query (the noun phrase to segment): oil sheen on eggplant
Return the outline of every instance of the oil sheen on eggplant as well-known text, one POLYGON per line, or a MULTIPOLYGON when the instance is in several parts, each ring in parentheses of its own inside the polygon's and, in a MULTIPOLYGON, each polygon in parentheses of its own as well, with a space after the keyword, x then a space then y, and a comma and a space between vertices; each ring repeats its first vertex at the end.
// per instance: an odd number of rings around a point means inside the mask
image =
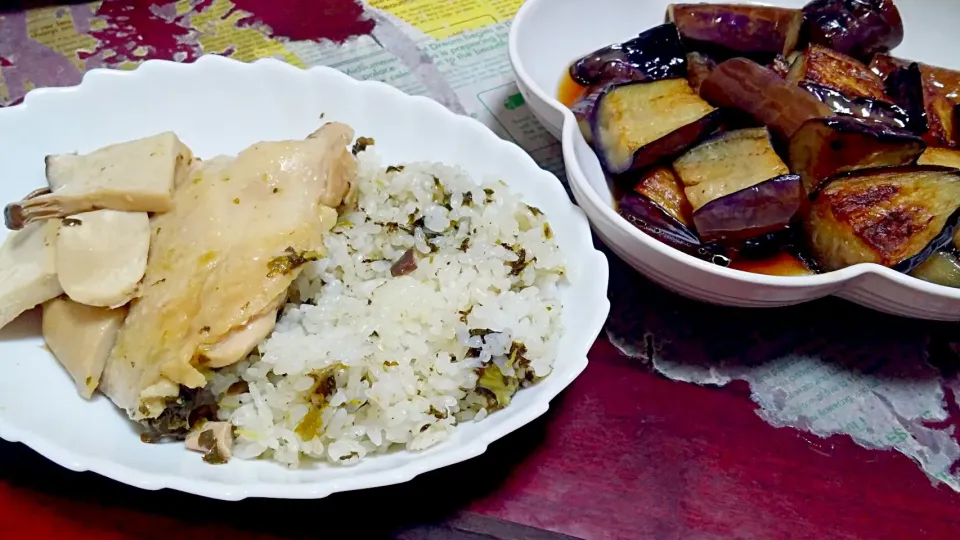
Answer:
POLYGON ((625 42, 608 46, 593 52, 577 60, 570 66, 569 73, 572 79, 582 86, 592 86, 614 79, 622 79, 638 81, 657 80, 672 78, 682 78, 686 76, 686 51, 676 27, 669 23, 655 27, 640 34, 635 38, 625 42))
POLYGON ((677 26, 681 36, 696 49, 698 45, 707 44, 710 49, 750 55, 771 56, 779 54, 786 56, 792 52, 797 43, 803 23, 803 15, 800 10, 747 4, 714 4, 696 3, 692 4, 673 4, 668 6, 666 19, 677 26))
POLYGON ((856 171, 838 176, 830 181, 815 198, 805 222, 805 226, 813 256, 824 270, 830 271, 861 263, 875 263, 903 272, 910 272, 930 256, 951 243, 960 213, 960 171, 939 166, 912 166, 856 171))
POLYGON ((850 97, 836 90, 810 82, 801 82, 800 87, 808 91, 833 110, 837 115, 851 116, 884 125, 893 128, 903 130, 919 135, 910 129, 913 123, 907 111, 900 106, 884 101, 860 97, 850 97))
POLYGON ((892 0, 814 0, 803 8, 806 24, 807 39, 812 43, 818 44, 862 60, 867 60, 875 54, 891 50, 902 42, 904 34, 903 23, 899 12, 892 0))
POLYGON ((807 82, 830 88, 850 97, 870 98, 876 100, 889 100, 885 93, 884 80, 866 65, 851 57, 818 45, 812 45, 805 51, 797 55, 791 66, 787 79, 797 83, 807 82))

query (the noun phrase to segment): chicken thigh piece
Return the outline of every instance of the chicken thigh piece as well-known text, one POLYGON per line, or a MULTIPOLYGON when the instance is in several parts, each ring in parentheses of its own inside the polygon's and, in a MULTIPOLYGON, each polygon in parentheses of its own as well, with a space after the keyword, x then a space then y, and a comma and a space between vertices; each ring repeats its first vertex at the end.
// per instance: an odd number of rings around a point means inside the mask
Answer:
POLYGON ((133 301, 104 373, 100 389, 135 420, 156 418, 177 396, 181 387, 198 388, 206 385, 205 371, 241 360, 272 330, 276 313, 303 264, 322 255, 322 236, 336 224, 336 207, 344 200, 357 174, 357 164, 347 145, 354 139, 351 127, 329 122, 304 140, 256 143, 235 158, 219 157, 194 164, 187 179, 175 190, 173 211, 152 217, 152 241, 140 297, 133 301))

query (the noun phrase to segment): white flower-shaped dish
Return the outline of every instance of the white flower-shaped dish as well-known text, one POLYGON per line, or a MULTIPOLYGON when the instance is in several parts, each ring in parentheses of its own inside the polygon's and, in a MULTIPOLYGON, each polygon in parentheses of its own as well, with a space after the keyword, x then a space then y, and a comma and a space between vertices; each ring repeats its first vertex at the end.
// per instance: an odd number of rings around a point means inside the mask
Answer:
POLYGON ((422 473, 478 456, 493 442, 546 412, 551 399, 571 383, 587 365, 586 355, 610 311, 607 299, 608 265, 605 256, 594 249, 587 218, 570 200, 555 176, 538 168, 528 155, 471 118, 456 115, 430 99, 409 96, 383 83, 358 81, 327 67, 305 71, 271 59, 247 64, 209 55, 190 65, 150 60, 132 72, 93 70, 78 87, 31 91, 23 105, 0 110, 0 157, 6 179, 0 186, 0 200, 13 201, 45 183, 43 162, 45 154, 92 150, 101 146, 169 130, 174 131, 201 157, 235 153, 260 140, 302 138, 326 121, 343 121, 354 127, 358 135, 375 137, 378 152, 386 162, 426 160, 460 165, 478 180, 491 175, 503 179, 529 203, 544 210, 567 259, 570 279, 562 291, 564 329, 553 373, 537 385, 519 392, 511 405, 479 422, 460 425, 450 439, 422 453, 401 451, 371 457, 350 468, 316 464, 293 471, 273 462, 233 460, 224 466, 210 466, 179 444, 152 445, 141 443, 132 423, 102 395, 88 402, 79 397, 68 375, 42 346, 37 313, 26 315, 0 333, 0 438, 19 441, 65 467, 79 471, 88 470, 145 489, 170 488, 229 501, 247 497, 318 498, 337 492, 405 482, 422 473))
MULTIPOLYGON (((623 41, 663 22, 669 0, 528 0, 514 19, 509 42, 509 53, 521 93, 534 114, 549 131, 561 139, 567 175, 573 193, 602 240, 625 261, 652 280, 683 295, 711 303, 747 307, 772 307, 796 304, 832 294, 884 312, 918 318, 953 321, 960 320, 960 290, 928 283, 873 264, 862 264, 834 272, 808 277, 783 277, 759 275, 721 267, 680 252, 639 231, 614 211, 612 194, 597 157, 581 135, 573 114, 556 99, 558 84, 570 63, 583 55, 611 43, 623 41)), ((896 0, 904 21, 906 40, 893 54, 950 68, 960 68, 960 60, 955 53, 960 42, 955 29, 960 22, 960 4, 949 0, 896 0)), ((802 7, 807 0, 776 0, 762 3, 787 7, 802 7)))

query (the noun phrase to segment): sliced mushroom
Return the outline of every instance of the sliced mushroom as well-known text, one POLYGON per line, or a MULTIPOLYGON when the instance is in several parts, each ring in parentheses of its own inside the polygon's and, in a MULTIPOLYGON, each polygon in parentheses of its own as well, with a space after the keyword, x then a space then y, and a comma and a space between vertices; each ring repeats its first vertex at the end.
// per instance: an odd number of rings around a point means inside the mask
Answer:
POLYGON ((49 349, 74 379, 79 393, 85 398, 90 398, 99 384, 105 365, 127 312, 127 308, 109 309, 84 305, 65 298, 56 298, 45 303, 43 307, 43 335, 49 349))
POLYGON ((228 422, 206 422, 189 434, 185 440, 185 446, 191 450, 205 453, 203 460, 212 464, 220 464, 225 463, 230 459, 233 441, 233 426, 228 422))
POLYGON ((108 146, 85 155, 55 155, 46 157, 46 177, 52 192, 7 205, 4 215, 7 227, 16 230, 33 221, 63 217, 99 209, 144 212, 166 212, 172 208, 172 195, 174 187, 184 180, 193 157, 191 152, 171 131, 150 137, 108 146))
POLYGON ((0 328, 7 325, 22 313, 46 301, 61 295, 63 291, 57 277, 54 244, 59 223, 55 222, 33 224, 19 231, 12 232, 0 247, 0 328))
POLYGON ((111 210, 99 210, 75 215, 64 219, 56 243, 56 258, 60 284, 65 292, 75 301, 92 306, 115 307, 126 304, 133 298, 146 269, 151 233, 149 217, 145 212, 123 212, 111 210))

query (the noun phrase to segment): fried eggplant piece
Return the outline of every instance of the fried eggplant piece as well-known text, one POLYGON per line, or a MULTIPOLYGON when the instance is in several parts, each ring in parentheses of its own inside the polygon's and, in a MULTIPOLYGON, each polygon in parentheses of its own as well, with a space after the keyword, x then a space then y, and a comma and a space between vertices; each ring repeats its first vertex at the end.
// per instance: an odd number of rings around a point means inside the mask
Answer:
POLYGON ((811 45, 807 50, 799 55, 792 64, 787 79, 795 83, 808 82, 833 89, 849 97, 859 97, 885 101, 890 101, 885 93, 884 80, 866 65, 851 57, 818 45, 811 45))
POLYGON ((875 263, 903 272, 910 272, 930 256, 950 243, 960 216, 960 171, 936 166, 916 166, 910 167, 873 169, 851 172, 832 179, 813 201, 805 226, 812 254, 825 271, 835 270, 860 263, 875 263))
POLYGON ((665 211, 670 216, 687 227, 692 226, 692 207, 684 192, 684 185, 669 166, 656 166, 645 171, 633 187, 634 192, 645 197, 665 211))
POLYGON ((897 105, 883 101, 860 97, 850 97, 833 89, 808 82, 801 82, 800 87, 808 91, 829 107, 838 115, 851 116, 884 125, 890 128, 898 130, 905 130, 918 135, 910 128, 914 123, 911 117, 906 110, 897 105))
POLYGON ((789 170, 774 150, 768 130, 764 128, 751 128, 722 133, 699 144, 674 161, 673 168, 685 187, 685 192, 695 211, 712 201, 781 175, 789 174, 789 170))
POLYGON ((570 77, 580 85, 589 87, 615 79, 623 79, 635 81, 648 81, 675 78, 682 78, 686 76, 686 49, 674 24, 664 24, 653 28, 624 43, 611 45, 588 54, 574 62, 569 69, 570 77))
POLYGON ((779 137, 787 140, 806 121, 812 118, 829 116, 833 114, 830 108, 808 92, 778 76, 774 71, 745 58, 736 58, 721 63, 702 84, 700 94, 708 102, 716 106, 736 109, 745 112, 758 122, 768 127, 779 137))
POLYGON ((880 75, 886 74, 885 83, 886 93, 917 120, 912 129, 922 134, 925 141, 932 146, 957 147, 960 143, 960 133, 957 122, 957 110, 960 103, 960 71, 953 70, 905 60, 885 55, 878 55, 871 64, 871 70, 880 75), (921 116, 925 122, 920 122, 921 116))
POLYGON ((883 125, 848 116, 838 116, 830 118, 816 118, 808 121, 791 137, 788 148, 788 159, 790 170, 801 177, 806 193, 814 194, 827 179, 841 172, 878 167, 912 165, 924 151, 927 145, 919 138, 902 130, 890 129, 883 125))
POLYGON ((630 83, 609 88, 598 99, 591 122, 594 146, 605 169, 613 175, 648 166, 681 153, 716 130, 721 121, 720 112, 698 96, 684 79, 669 79, 660 81, 630 83))
POLYGON ((822 45, 838 52, 868 61, 874 54, 891 50, 902 42, 904 33, 903 24, 900 14, 892 0, 813 0, 802 9, 806 20, 806 36, 810 43, 822 45))
POLYGON ((800 210, 803 190, 799 175, 785 174, 745 188, 706 203, 694 213, 693 218, 696 229, 702 241, 729 240, 741 240, 755 238, 769 233, 786 229, 800 210))
POLYGON ((675 24, 684 39, 696 43, 703 43, 736 53, 752 55, 789 55, 796 47, 803 25, 803 13, 799 10, 767 6, 740 4, 673 4, 667 7, 667 21, 675 24))

